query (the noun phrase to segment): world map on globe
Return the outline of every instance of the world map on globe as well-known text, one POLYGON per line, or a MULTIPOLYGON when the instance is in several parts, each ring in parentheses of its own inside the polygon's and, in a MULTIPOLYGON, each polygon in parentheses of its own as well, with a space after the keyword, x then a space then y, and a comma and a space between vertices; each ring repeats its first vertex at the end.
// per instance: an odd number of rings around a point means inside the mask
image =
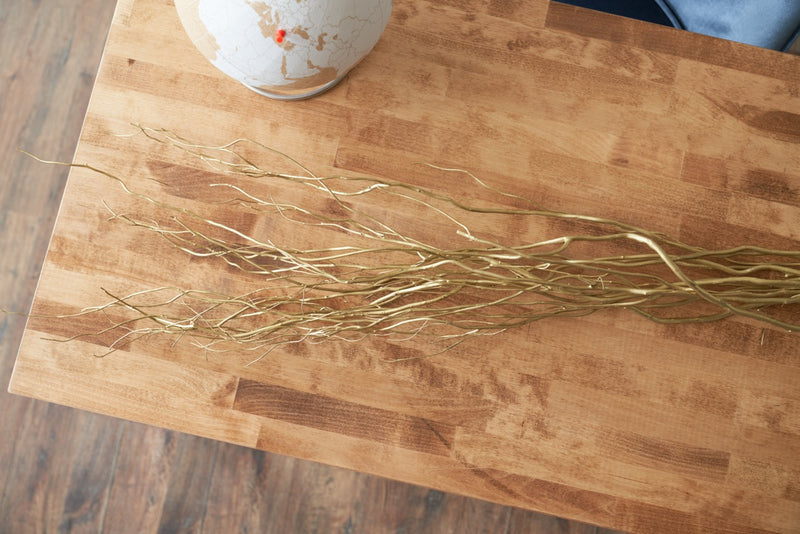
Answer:
POLYGON ((256 90, 289 94, 306 92, 335 82, 343 76, 369 52, 378 40, 391 16, 392 0, 197 0, 175 1, 182 24, 194 44, 211 63, 227 75, 256 90))

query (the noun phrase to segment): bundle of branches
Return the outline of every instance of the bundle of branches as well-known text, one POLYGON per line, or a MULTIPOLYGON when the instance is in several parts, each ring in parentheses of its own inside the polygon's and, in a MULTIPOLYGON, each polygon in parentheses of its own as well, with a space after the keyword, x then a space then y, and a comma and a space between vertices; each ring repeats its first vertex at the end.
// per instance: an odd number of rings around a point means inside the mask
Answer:
POLYGON ((520 196, 497 190, 465 170, 435 168, 444 173, 457 173, 469 186, 508 202, 490 205, 471 203, 408 183, 363 176, 319 176, 287 157, 299 172, 283 173, 261 168, 249 154, 272 149, 244 138, 218 147, 198 146, 166 130, 140 129, 146 136, 201 158, 230 180, 209 185, 229 192, 235 207, 270 215, 325 240, 323 228, 348 239, 333 246, 295 247, 248 233, 187 208, 173 206, 126 188, 123 178, 88 165, 80 165, 119 181, 127 190, 167 216, 161 222, 114 212, 117 218, 156 233, 186 254, 223 260, 257 282, 257 289, 240 295, 223 295, 200 288, 157 288, 125 296, 116 296, 106 305, 82 311, 88 314, 120 307, 134 314, 110 327, 127 329, 123 337, 166 333, 193 336, 209 347, 226 344, 265 352, 283 344, 338 339, 357 341, 369 336, 432 336, 448 348, 475 335, 495 334, 546 318, 580 316, 611 308, 624 308, 658 322, 677 323, 715 321, 737 314, 791 331, 800 331, 800 252, 744 245, 712 251, 619 221, 542 209, 520 196), (588 231, 525 243, 510 243, 478 234, 463 221, 479 216, 555 220, 575 229, 592 228, 588 231), (463 246, 451 247, 416 238, 410 229, 396 228, 365 207, 375 195, 386 205, 386 197, 451 224, 463 246), (304 191, 300 201, 276 200, 269 189, 275 184, 288 185, 290 189, 304 191), (255 191, 242 183, 266 185, 255 191))

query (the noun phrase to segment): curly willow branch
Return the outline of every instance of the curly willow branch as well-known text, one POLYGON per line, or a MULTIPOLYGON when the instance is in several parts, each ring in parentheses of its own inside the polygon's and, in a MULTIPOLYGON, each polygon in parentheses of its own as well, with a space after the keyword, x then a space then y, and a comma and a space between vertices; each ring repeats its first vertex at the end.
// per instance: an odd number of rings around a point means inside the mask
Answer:
POLYGON ((335 208, 322 211, 251 191, 239 183, 210 184, 234 196, 227 201, 260 214, 271 214, 286 223, 317 227, 353 238, 350 244, 301 250, 228 226, 189 209, 176 207, 132 191, 120 177, 87 164, 73 164, 115 179, 132 195, 171 215, 165 222, 148 221, 111 211, 114 217, 156 233, 187 255, 219 259, 259 281, 262 289, 242 295, 223 295, 201 290, 160 288, 123 297, 116 296, 105 306, 87 309, 82 314, 120 308, 135 316, 116 326, 127 330, 125 337, 163 333, 193 336, 210 350, 232 342, 234 348, 267 352, 283 344, 338 339, 358 341, 371 336, 392 336, 399 340, 426 334, 451 346, 473 336, 494 334, 547 318, 583 316, 603 309, 624 308, 661 323, 705 322, 739 315, 793 332, 800 331, 800 324, 792 319, 800 308, 800 251, 744 246, 709 251, 655 232, 610 219, 545 210, 522 197, 493 188, 467 171, 428 165, 444 173, 454 173, 487 193, 531 206, 527 209, 474 205, 412 184, 364 176, 317 176, 295 160, 255 141, 242 139, 217 147, 196 145, 168 131, 138 127, 148 138, 180 149, 200 159, 220 173, 268 189, 279 183, 306 190, 310 199, 326 198, 335 208), (477 236, 460 217, 466 214, 562 220, 604 229, 601 233, 566 235, 531 243, 509 244, 477 236), (360 198, 366 206, 373 196, 409 205, 454 226, 454 234, 467 243, 460 248, 442 248, 399 229, 355 206, 360 198), (280 156, 299 170, 298 175, 261 169, 246 153, 255 151, 280 156), (635 248, 635 253, 614 253, 615 247, 635 248), (579 246, 597 253, 588 257, 577 252, 579 246))

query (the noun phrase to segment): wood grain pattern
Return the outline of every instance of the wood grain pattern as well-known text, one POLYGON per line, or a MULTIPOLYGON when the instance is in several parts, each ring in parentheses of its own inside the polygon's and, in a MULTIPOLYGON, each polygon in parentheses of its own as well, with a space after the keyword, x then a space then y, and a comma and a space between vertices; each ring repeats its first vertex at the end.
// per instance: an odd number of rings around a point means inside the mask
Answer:
POLYGON ((241 380, 236 389, 236 398, 233 404, 233 409, 267 418, 387 444, 429 454, 449 456, 455 435, 455 426, 444 423, 439 423, 389 410, 369 407, 364 405, 282 387, 251 380, 241 380))
MULTIPOLYGON (((242 136, 265 141, 321 173, 363 173, 399 178, 459 194, 476 195, 439 174, 414 168, 417 161, 467 168, 499 187, 528 196, 549 207, 622 219, 707 246, 727 246, 747 237, 767 246, 800 247, 800 208, 795 201, 800 180, 798 58, 546 2, 400 0, 379 46, 342 84, 319 98, 291 104, 266 100, 229 81, 204 61, 182 34, 170 2, 162 0, 123 0, 119 5, 75 158, 119 171, 130 184, 176 202, 209 210, 256 231, 273 226, 261 217, 240 217, 201 188, 209 169, 143 139, 115 136, 131 131, 130 122, 168 128, 215 145, 242 136), (192 187, 191 169, 204 171, 192 187)), ((79 331, 96 322, 30 320, 10 385, 15 393, 500 503, 635 532, 797 532, 800 524, 800 433, 795 415, 800 396, 798 337, 739 319, 699 326, 656 325, 620 310, 578 319, 546 321, 504 336, 467 343, 434 358, 390 364, 387 358, 419 354, 400 342, 380 341, 290 347, 246 368, 251 355, 203 353, 190 344, 152 338, 130 343, 103 360, 94 357, 112 338, 55 344, 41 338, 79 331)), ((76 309, 103 301, 102 286, 119 292, 179 282, 231 290, 248 282, 210 262, 188 262, 157 239, 108 219, 102 200, 122 209, 137 209, 117 186, 77 168, 70 176, 33 311, 76 309)), ((183 490, 177 484, 157 491, 170 518, 185 517, 186 523, 160 522, 163 528, 197 530, 198 509, 173 498, 183 490)), ((527 236, 564 232, 563 225, 497 226, 492 219, 469 220, 484 235, 527 236)), ((382 214, 430 239, 450 240, 431 224, 388 204, 375 206, 382 214)), ((344 529, 354 515, 317 515, 305 528, 344 529)), ((221 483, 198 498, 242 491, 238 482, 201 471, 221 483)), ((212 445, 198 456, 211 466, 230 453, 212 445)), ((191 468, 177 460, 169 465, 190 490, 191 468)), ((266 480, 258 460, 241 457, 254 479, 266 480)), ((231 524, 224 514, 203 512, 218 525, 231 524)), ((315 236, 275 233, 275 239, 300 240, 315 236)), ((84 509, 79 498, 68 509, 84 509)))
MULTIPOLYGON (((366 475, 75 410, 1 392, 0 397, 0 427, 6 429, 0 441, 0 532, 129 532, 133 534, 186 531, 219 532, 233 531, 270 532, 441 532, 471 530, 489 532, 596 533, 602 528, 449 494, 366 475)), ((9 164, 0 168, 0 249, 16 253, 0 255, 0 307, 24 311, 30 305, 67 173, 65 169, 43 166, 17 152, 18 146, 65 161, 72 157, 113 8, 113 1, 96 2, 14 3, 10 10, 0 9, 0 87, 2 114, 0 152, 9 164)), ((0 318, 0 363, 3 383, 7 384, 25 322, 18 315, 0 318)))
MULTIPOLYGON (((0 308, 26 313, 31 303, 67 175, 65 168, 43 167, 18 151, 23 147, 33 152, 52 154, 55 159, 72 159, 113 10, 113 2, 88 0, 77 4, 70 2, 7 2, 0 6, 0 162, 0 281, 0 308), (78 38, 76 28, 89 32, 83 22, 96 22, 94 38, 78 38)), ((0 528, 4 532, 100 531, 104 499, 110 475, 107 467, 113 460, 122 423, 30 399, 14 397, 2 391, 0 399, 0 528)), ((24 316, 0 314, 0 377, 7 384, 25 324, 24 316)))

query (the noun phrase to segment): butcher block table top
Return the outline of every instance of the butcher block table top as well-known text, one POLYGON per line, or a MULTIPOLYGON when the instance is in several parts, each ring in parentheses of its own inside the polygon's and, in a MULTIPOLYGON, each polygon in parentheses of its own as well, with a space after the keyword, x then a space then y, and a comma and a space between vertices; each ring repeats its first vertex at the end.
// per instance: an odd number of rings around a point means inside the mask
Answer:
MULTIPOLYGON (((254 353, 205 350, 190 338, 124 337, 106 354, 120 333, 64 340, 109 325, 105 314, 58 318, 125 294, 166 286, 234 292, 250 283, 248 276, 214 258, 190 258, 151 231, 128 224, 120 215, 158 212, 113 180, 85 168, 73 167, 10 386, 12 393, 632 532, 800 532, 800 335, 740 317, 700 324, 660 324, 623 309, 543 320, 498 335, 475 338, 433 356, 433 340, 384 338, 285 345, 250 366, 254 353)), ((617 219, 705 247, 723 248, 745 243, 800 250, 800 58, 541 0, 396 1, 390 23, 374 51, 334 89, 310 100, 283 103, 258 95, 217 72, 190 43, 169 0, 119 0, 75 159, 115 174, 131 189, 170 204, 208 213, 257 235, 270 233, 270 215, 256 216, 208 185, 228 179, 215 167, 141 133, 135 125, 167 129, 197 144, 221 145, 237 138, 251 138, 292 157, 319 175, 373 176, 404 181, 478 202, 495 194, 457 174, 419 165, 425 163, 468 170, 493 187, 528 198, 551 209, 617 219)), ((397 226, 443 244, 464 242, 452 228, 401 210, 386 200, 370 208, 397 226)), ((546 228, 483 223, 479 214, 465 216, 488 238, 552 237, 571 231, 563 221, 546 228)), ((313 242, 317 229, 295 225, 295 235, 275 235, 275 240, 313 242)))

